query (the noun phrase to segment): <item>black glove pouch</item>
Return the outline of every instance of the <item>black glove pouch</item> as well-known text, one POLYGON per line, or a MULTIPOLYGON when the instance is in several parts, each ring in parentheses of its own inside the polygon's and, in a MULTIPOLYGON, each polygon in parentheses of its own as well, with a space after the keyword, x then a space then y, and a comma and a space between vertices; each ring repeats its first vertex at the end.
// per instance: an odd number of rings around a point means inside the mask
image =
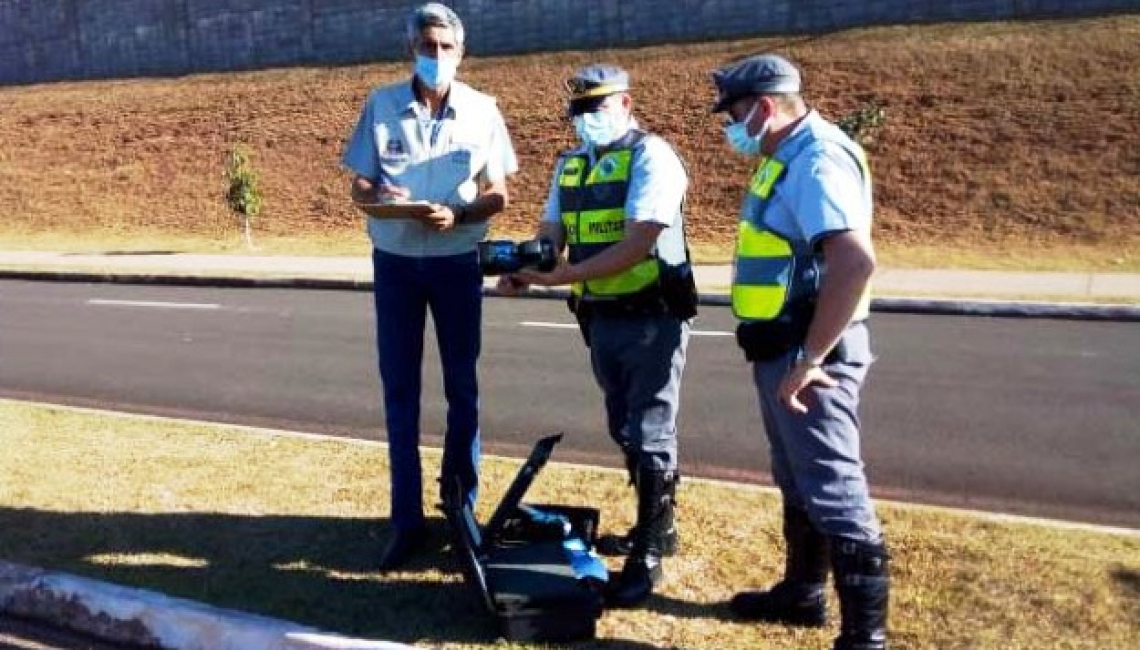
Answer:
POLYGON ((697 315, 699 297, 692 268, 688 263, 665 270, 663 280, 661 284, 662 299, 669 314, 683 320, 691 319, 697 315))
POLYGON ((802 301, 786 305, 784 309, 776 318, 769 321, 743 322, 737 325, 736 336, 738 345, 744 352, 747 360, 751 362, 772 360, 780 357, 804 342, 814 311, 814 301, 802 301))

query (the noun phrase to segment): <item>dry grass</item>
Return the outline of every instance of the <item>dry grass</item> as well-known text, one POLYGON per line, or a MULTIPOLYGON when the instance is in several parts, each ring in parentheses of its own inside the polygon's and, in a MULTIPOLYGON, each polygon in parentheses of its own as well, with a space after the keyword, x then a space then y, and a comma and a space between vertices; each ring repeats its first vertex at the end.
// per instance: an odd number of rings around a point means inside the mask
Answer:
MULTIPOLYGON (((468 591, 460 587, 456 561, 442 551, 395 575, 380 574, 373 568, 384 530, 386 455, 381 445, 158 420, 117 417, 0 400, 0 557, 59 569, 308 623, 340 632, 461 649, 522 647, 498 641, 468 591)), ((885 505, 880 508, 895 552, 892 623, 895 648, 998 650, 1053 648, 1119 649, 1140 647, 1140 537, 1010 523, 946 512, 885 505)), ((681 489, 684 554, 668 562, 669 581, 645 610, 606 613, 600 624, 599 639, 580 648, 823 648, 834 631, 802 631, 732 622, 723 603, 735 590, 772 581, 781 563, 777 498, 768 489, 692 481, 681 489)), ((535 484, 532 499, 602 505, 605 529, 623 530, 632 515, 632 500, 618 473, 551 464, 535 484)), ((497 500, 519 463, 486 459, 483 504, 497 500)), ((438 471, 438 454, 426 454, 426 476, 438 471)))
MULTIPOLYGON (((690 233, 698 244, 726 256, 748 163, 728 154, 716 121, 706 111, 711 98, 706 72, 728 60, 760 50, 780 50, 804 64, 808 95, 826 116, 837 118, 873 101, 886 106, 888 121, 870 146, 879 199, 878 235, 887 263, 1022 267, 1140 269, 1140 25, 1140 15, 1069 21, 892 27, 856 30, 805 38, 772 38, 707 44, 469 59, 463 78, 500 98, 523 168, 513 184, 514 206, 496 221, 498 233, 529 233, 541 207, 553 155, 571 141, 557 84, 576 66, 595 59, 611 60, 632 70, 640 119, 676 144, 693 170, 690 233), (914 247, 938 250, 931 259, 909 256, 914 247)), ((361 249, 362 225, 346 200, 347 175, 337 167, 340 153, 368 88, 407 76, 405 64, 379 64, 325 69, 284 69, 250 73, 0 88, 0 247, 51 246, 65 250, 119 249, 230 250, 239 243, 238 221, 225 210, 222 172, 225 154, 234 144, 247 143, 261 176, 267 204, 256 233, 266 252, 342 253, 361 249)))

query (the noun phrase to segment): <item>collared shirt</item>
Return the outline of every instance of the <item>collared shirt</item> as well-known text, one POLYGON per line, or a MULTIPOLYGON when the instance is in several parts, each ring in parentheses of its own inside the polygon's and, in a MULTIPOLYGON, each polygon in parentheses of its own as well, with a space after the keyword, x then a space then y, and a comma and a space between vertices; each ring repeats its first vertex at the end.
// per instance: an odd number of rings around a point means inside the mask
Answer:
POLYGON ((852 150, 862 155, 861 148, 837 127, 812 110, 778 145, 775 156, 806 147, 803 151, 793 156, 792 161, 778 187, 779 202, 764 214, 768 226, 790 239, 809 243, 813 247, 829 234, 852 230, 870 231, 872 221, 872 200, 871 179, 865 177, 856 158, 839 141, 847 143, 852 150))
MULTIPOLYGON (((503 118, 493 98, 457 81, 451 83, 446 103, 437 115, 431 115, 426 107, 417 101, 410 81, 379 87, 369 95, 354 132, 345 149, 341 163, 357 174, 374 182, 402 186, 410 190, 410 199, 451 205, 471 203, 477 197, 480 184, 498 182, 517 171, 518 164, 503 118)), ((447 232, 436 231, 413 219, 379 219, 369 218, 368 230, 373 247, 384 252, 415 257, 450 255, 471 252, 487 233, 487 223, 458 224, 447 232)))
MULTIPOLYGON (((652 135, 644 140, 642 153, 634 157, 630 173, 630 184, 625 206, 626 221, 657 223, 666 226, 658 238, 657 244, 660 257, 666 264, 675 265, 686 262, 682 207, 689 180, 682 161, 670 145, 660 137, 652 135)), ((555 167, 545 206, 543 222, 561 223, 561 211, 559 193, 559 180, 566 157, 562 157, 555 167)), ((594 161, 594 154, 584 144, 568 152, 569 155, 586 154, 594 161)), ((630 128, 638 128, 636 120, 630 119, 630 128)))

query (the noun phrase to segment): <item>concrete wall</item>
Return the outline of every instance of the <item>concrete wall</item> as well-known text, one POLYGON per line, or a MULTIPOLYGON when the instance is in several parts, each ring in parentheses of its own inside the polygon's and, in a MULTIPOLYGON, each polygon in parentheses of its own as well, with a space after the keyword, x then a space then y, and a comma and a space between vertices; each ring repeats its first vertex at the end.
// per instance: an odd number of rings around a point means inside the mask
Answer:
MULTIPOLYGON (((403 55, 403 20, 416 0, 0 0, 0 85, 54 80, 184 74, 189 72, 246 69, 297 64, 336 64, 398 58, 403 55)), ((703 40, 771 34, 826 31, 864 25, 951 21, 972 21, 1089 15, 1140 10, 1140 0, 466 0, 447 0, 466 22, 469 52, 478 55, 703 40)))

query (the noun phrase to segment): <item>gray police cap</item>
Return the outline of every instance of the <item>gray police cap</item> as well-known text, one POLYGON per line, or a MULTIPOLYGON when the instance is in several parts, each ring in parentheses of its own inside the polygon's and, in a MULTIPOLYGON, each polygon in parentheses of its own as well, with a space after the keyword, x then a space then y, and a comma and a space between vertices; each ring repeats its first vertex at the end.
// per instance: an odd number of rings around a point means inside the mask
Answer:
POLYGON ((606 64, 593 64, 579 69, 565 82, 570 101, 569 111, 572 116, 596 110, 608 96, 620 92, 627 92, 630 86, 628 73, 620 67, 606 64))
POLYGON ((606 95, 629 90, 629 76, 627 72, 618 66, 606 64, 592 64, 577 70, 567 82, 567 86, 573 99, 606 95))
POLYGON ((746 96, 771 93, 799 93, 801 88, 801 76, 799 70, 787 59, 775 54, 762 54, 750 57, 723 67, 712 73, 712 79, 718 91, 718 99, 711 111, 718 112, 726 110, 728 106, 738 99, 746 96))

